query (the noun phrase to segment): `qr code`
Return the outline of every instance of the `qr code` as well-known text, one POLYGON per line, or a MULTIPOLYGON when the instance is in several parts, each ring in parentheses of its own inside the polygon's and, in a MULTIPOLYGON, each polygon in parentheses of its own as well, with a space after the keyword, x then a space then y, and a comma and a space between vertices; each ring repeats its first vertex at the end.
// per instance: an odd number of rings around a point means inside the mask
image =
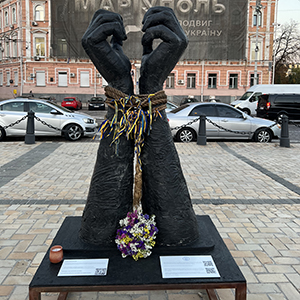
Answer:
POLYGON ((203 261, 204 266, 206 267, 213 266, 213 265, 212 261, 203 261))
POLYGON ((106 269, 104 268, 96 268, 95 271, 95 275, 101 276, 105 276, 106 274, 106 269))
POLYGON ((204 268, 206 269, 206 273, 209 274, 215 274, 216 272, 214 268, 204 268))

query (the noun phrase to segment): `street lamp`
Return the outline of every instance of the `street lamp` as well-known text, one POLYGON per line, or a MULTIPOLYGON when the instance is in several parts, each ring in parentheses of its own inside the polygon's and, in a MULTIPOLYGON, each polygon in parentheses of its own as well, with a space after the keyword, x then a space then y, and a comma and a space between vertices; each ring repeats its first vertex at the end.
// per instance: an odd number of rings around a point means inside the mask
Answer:
POLYGON ((255 56, 255 60, 254 77, 254 85, 258 84, 257 70, 257 66, 258 54, 259 50, 260 50, 258 46, 258 33, 259 21, 261 18, 261 10, 262 6, 261 4, 261 0, 256 0, 256 6, 255 10, 256 14, 256 39, 255 56))
MULTIPOLYGON (((274 40, 275 42, 276 40, 277 25, 278 26, 280 25, 277 23, 278 7, 278 1, 280 0, 276 0, 276 7, 275 16, 275 20, 274 27, 275 25, 274 32, 274 40)), ((272 80, 272 84, 274 84, 275 80, 275 57, 274 46, 274 42, 273 43, 273 49, 272 47, 273 51, 272 50, 273 58, 273 63, 272 80)))

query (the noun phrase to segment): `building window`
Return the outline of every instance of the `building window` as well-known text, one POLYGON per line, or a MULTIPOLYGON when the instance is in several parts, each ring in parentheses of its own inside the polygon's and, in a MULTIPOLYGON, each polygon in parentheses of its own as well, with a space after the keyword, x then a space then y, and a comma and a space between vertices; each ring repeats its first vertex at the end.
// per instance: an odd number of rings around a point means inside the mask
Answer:
POLYGON ((35 42, 36 56, 45 56, 45 39, 40 37, 36 37, 38 38, 35 38, 35 42))
POLYGON ((17 42, 15 39, 13 42, 13 57, 17 57, 18 55, 17 42))
POLYGON ((45 83, 45 71, 37 71, 36 74, 36 86, 43 86, 47 85, 45 83))
POLYGON ((2 43, 0 43, 0 60, 4 59, 3 58, 3 54, 4 48, 2 47, 2 43))
POLYGON ((89 79, 89 72, 83 71, 81 72, 80 73, 80 86, 83 87, 88 87, 90 86, 89 79))
POLYGON ((260 51, 261 47, 261 41, 257 42, 257 48, 256 46, 256 42, 254 41, 252 41, 251 44, 251 61, 255 61, 255 55, 257 51, 257 59, 260 60, 261 60, 261 55, 262 51, 260 51))
POLYGON ((60 56, 67 56, 68 54, 67 42, 66 39, 58 39, 57 48, 58 46, 58 52, 60 56))
POLYGON ((2 28, 2 11, 0 9, 0 28, 2 28))
MULTIPOLYGON (((254 74, 251 74, 250 77, 250 86, 253 86, 254 84, 254 74)), ((261 83, 260 82, 259 74, 257 74, 257 84, 261 83)))
POLYGON ((208 88, 211 89, 216 89, 217 87, 217 74, 209 74, 208 77, 208 88))
POLYGON ((37 5, 35 8, 35 21, 44 21, 45 17, 44 11, 44 7, 41 5, 37 5))
POLYGON ((10 55, 10 47, 9 42, 6 42, 6 57, 9 57, 10 55))
POLYGON ((187 88, 195 88, 196 86, 196 74, 194 73, 187 73, 187 88))
POLYGON ((14 6, 12 9, 12 23, 15 24, 16 22, 16 9, 14 6))
POLYGON ((3 74, 1 71, 0 76, 0 86, 3 86, 3 74))
POLYGON ((14 85, 17 86, 18 86, 18 78, 19 80, 18 75, 18 71, 14 71, 14 85))
POLYGON ((10 75, 10 71, 8 71, 6 72, 7 82, 7 86, 10 86, 10 78, 11 80, 10 75))
POLYGON ((229 88, 232 89, 237 89, 238 87, 238 74, 230 74, 229 81, 229 88))
POLYGON ((170 73, 166 80, 166 88, 172 88, 176 87, 174 85, 175 79, 175 75, 174 73, 170 73))
POLYGON ((58 86, 63 87, 69 86, 66 84, 68 83, 67 80, 67 72, 59 72, 58 75, 58 86))
POLYGON ((9 23, 8 16, 8 11, 5 11, 4 16, 5 27, 6 25, 7 27, 9 23))

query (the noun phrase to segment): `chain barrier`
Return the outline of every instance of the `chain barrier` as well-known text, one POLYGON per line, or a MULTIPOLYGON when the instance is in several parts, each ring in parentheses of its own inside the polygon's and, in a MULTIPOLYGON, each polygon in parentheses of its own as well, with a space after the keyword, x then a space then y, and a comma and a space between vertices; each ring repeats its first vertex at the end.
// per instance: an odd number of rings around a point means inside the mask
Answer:
POLYGON ((2 127, 4 129, 8 129, 6 128, 12 127, 18 124, 24 120, 29 116, 27 115, 25 115, 25 116, 18 120, 6 126, 2 127))
MULTIPOLYGON (((59 128, 55 127, 40 119, 39 117, 35 116, 34 117, 35 119, 44 125, 49 127, 49 128, 59 131, 64 132, 67 130, 63 130, 59 128)), ((25 115, 25 116, 18 120, 6 126, 1 127, 4 129, 4 130, 10 127, 12 127, 18 124, 28 118, 28 115, 25 115)), ((82 131, 85 132, 85 130, 82 131)))
MULTIPOLYGON (((206 121, 207 121, 213 125, 214 126, 225 131, 237 134, 251 134, 255 132, 247 131, 234 131, 223 127, 217 124, 211 120, 206 117, 205 116, 206 121)), ((173 128, 170 129, 173 130, 178 130, 194 123, 201 119, 200 118, 200 117, 197 118, 187 123, 180 126, 177 126, 173 128)), ((273 124, 268 127, 266 127, 270 129, 274 126, 278 124, 275 121, 274 124, 273 124)))
POLYGON ((52 129, 59 131, 64 131, 60 129, 49 124, 42 120, 38 117, 35 115, 34 114, 34 118, 41 123, 46 126, 47 126, 52 129))
POLYGON ((192 124, 198 121, 199 119, 200 121, 200 117, 197 118, 185 124, 179 126, 173 127, 175 128, 171 128, 171 132, 173 130, 178 130, 182 128, 192 124))
POLYGON ((290 120, 289 119, 289 124, 291 124, 299 128, 300 128, 300 125, 290 120))

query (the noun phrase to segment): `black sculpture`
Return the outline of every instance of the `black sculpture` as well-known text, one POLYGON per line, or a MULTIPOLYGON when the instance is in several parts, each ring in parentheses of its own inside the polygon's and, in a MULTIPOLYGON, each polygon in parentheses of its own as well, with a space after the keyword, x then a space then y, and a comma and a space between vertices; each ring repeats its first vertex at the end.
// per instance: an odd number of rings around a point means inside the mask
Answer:
MULTIPOLYGON (((199 237, 198 227, 185 180, 183 176, 177 152, 174 145, 166 115, 163 110, 153 123, 151 133, 144 138, 144 145, 141 152, 143 188, 142 193, 142 201, 143 211, 149 214, 155 214, 159 233, 157 239, 158 245, 168 245, 172 246, 185 245, 196 241, 199 237)), ((125 217, 128 211, 132 211, 133 169, 134 143, 123 135, 119 139, 117 145, 111 146, 113 135, 105 135, 100 143, 94 172, 85 209, 83 213, 80 237, 86 242, 103 245, 110 245, 114 239, 118 225, 119 220, 125 217)), ((155 94, 154 98, 161 98, 163 84, 170 72, 175 66, 188 44, 187 38, 171 8, 163 7, 152 7, 144 16, 142 29, 145 33, 142 39, 143 53, 139 86, 141 94, 139 98, 147 98, 149 94, 155 94), (153 41, 159 37, 162 41, 156 49, 152 48, 153 41)), ((133 94, 133 85, 130 72, 131 65, 129 60, 122 51, 122 44, 126 37, 121 15, 104 10, 97 10, 82 40, 83 47, 99 71, 109 84, 110 88, 106 89, 106 95, 110 98, 126 97, 133 94), (108 36, 112 36, 110 45, 106 40, 108 36)), ((114 117, 115 111, 109 107, 107 116, 108 120, 114 117)))

